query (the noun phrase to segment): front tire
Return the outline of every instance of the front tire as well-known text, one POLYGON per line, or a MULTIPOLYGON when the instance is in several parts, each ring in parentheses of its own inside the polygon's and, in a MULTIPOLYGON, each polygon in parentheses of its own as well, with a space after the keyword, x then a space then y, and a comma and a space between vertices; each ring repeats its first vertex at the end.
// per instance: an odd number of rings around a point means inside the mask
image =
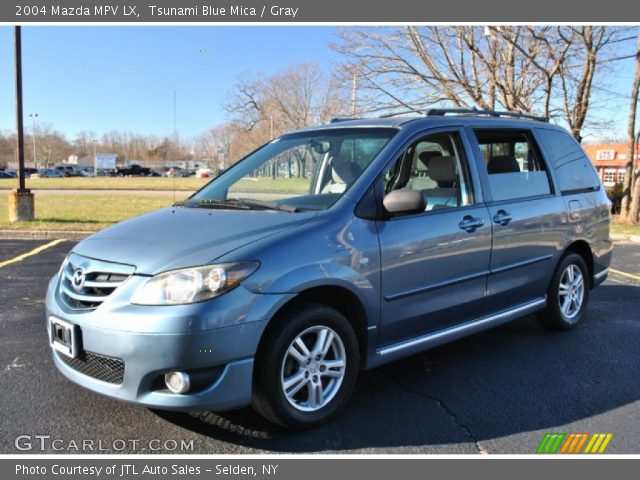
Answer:
POLYGON ((268 420, 285 427, 295 429, 310 428, 329 421, 343 409, 355 386, 359 368, 359 352, 357 338, 351 325, 341 313, 327 306, 307 303, 287 311, 274 321, 267 332, 256 357, 252 403, 256 411, 268 420))
POLYGON ((547 308, 538 315, 539 320, 548 328, 558 330, 567 330, 572 328, 583 319, 589 301, 590 285, 589 271, 584 260, 579 254, 569 253, 562 259, 555 272, 547 293, 547 308))

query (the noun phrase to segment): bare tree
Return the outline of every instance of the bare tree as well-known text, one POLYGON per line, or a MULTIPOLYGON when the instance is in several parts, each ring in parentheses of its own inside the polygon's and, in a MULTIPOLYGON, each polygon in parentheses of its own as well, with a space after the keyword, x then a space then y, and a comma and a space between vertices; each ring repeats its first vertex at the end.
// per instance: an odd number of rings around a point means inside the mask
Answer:
POLYGON ((238 126, 232 123, 224 123, 198 136, 194 142, 194 149, 201 160, 205 160, 209 164, 216 169, 221 169, 228 168, 233 160, 237 160, 247 152, 242 149, 241 142, 237 141, 242 131, 238 126))
POLYGON ((554 93, 554 85, 556 77, 562 70, 572 49, 573 42, 563 34, 562 27, 542 26, 530 26, 522 28, 520 34, 514 36, 514 29, 510 27, 487 27, 495 36, 513 46, 536 69, 543 80, 540 85, 543 92, 543 108, 541 113, 547 117, 551 115, 552 101, 554 93))
POLYGON ((345 99, 345 95, 335 80, 322 72, 318 64, 312 63, 299 63, 271 77, 253 78, 247 74, 242 75, 231 90, 230 99, 223 107, 232 114, 234 123, 248 131, 255 129, 257 125, 267 126, 270 137, 285 131, 302 128, 327 121, 334 116, 342 114, 348 109, 348 103, 345 99))
POLYGON ((618 39, 621 30, 604 26, 568 26, 559 28, 559 34, 566 45, 570 46, 569 55, 567 55, 559 71, 563 116, 571 132, 578 141, 582 141, 582 131, 585 125, 591 101, 593 89, 593 84, 597 71, 600 66, 609 62, 614 58, 613 52, 608 52, 608 47, 618 39))
POLYGON ((626 174, 623 189, 623 195, 621 213, 621 219, 631 223, 635 223, 639 221, 640 200, 640 182, 636 176, 634 169, 636 149, 636 116, 638 105, 638 99, 640 87, 640 31, 637 36, 637 44, 635 58, 635 73, 630 98, 628 126, 628 130, 626 174))
POLYGON ((492 109, 499 105, 512 110, 533 111, 534 98, 543 79, 534 63, 540 55, 540 48, 523 44, 527 32, 524 27, 488 28, 465 26, 446 27, 434 26, 408 26, 390 29, 382 28, 345 29, 341 31, 341 41, 332 46, 347 57, 346 71, 356 71, 360 78, 360 84, 368 93, 368 111, 383 111, 401 108, 409 110, 420 109, 443 103, 458 107, 492 109))
POLYGON ((333 48, 345 56, 344 75, 357 72, 364 95, 362 108, 369 112, 425 109, 435 105, 493 110, 498 106, 506 109, 562 118, 567 122, 574 136, 581 140, 589 109, 595 75, 602 65, 614 59, 615 43, 623 30, 610 27, 580 26, 507 26, 491 27, 457 26, 450 27, 430 26, 408 26, 404 27, 351 28, 342 30, 333 48))

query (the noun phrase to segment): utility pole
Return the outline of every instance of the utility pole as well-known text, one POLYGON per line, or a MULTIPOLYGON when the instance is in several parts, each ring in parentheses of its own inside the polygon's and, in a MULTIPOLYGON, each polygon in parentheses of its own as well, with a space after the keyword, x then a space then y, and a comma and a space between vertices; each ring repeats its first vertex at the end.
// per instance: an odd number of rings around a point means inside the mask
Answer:
POLYGON ((37 113, 33 113, 28 115, 30 116, 28 117, 32 118, 33 131, 32 141, 33 139, 33 150, 34 168, 37 169, 37 165, 36 144, 36 119, 39 115, 37 113))
POLYGON ((97 159, 96 148, 98 140, 97 139, 93 139, 92 141, 93 145, 93 156, 94 172, 94 176, 97 177, 98 176, 97 159))
MULTIPOLYGON (((177 121, 176 117, 177 109, 177 100, 176 89, 173 92, 173 149, 173 162, 176 167, 177 165, 177 121)), ((177 202, 176 201, 176 178, 177 170, 175 170, 172 181, 173 181, 173 203, 177 202)))
POLYGON ((21 45, 21 26, 15 26, 14 31, 15 74, 16 115, 17 145, 16 145, 19 176, 19 188, 9 193, 9 218, 10 222, 29 220, 33 220, 34 216, 34 197, 30 190, 26 188, 25 181, 23 116, 22 87, 22 68, 21 45))
POLYGON ((177 106, 176 104, 177 100, 176 92, 174 89, 173 94, 173 151, 174 163, 177 162, 177 122, 176 118, 177 106))

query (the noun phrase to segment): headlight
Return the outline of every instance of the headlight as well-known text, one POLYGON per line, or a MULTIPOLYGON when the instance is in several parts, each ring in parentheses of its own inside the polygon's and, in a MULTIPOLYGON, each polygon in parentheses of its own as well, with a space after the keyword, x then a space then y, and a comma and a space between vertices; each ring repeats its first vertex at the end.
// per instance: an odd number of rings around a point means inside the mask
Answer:
POLYGON ((233 288, 250 275, 258 268, 259 262, 244 262, 210 265, 171 271, 159 274, 152 277, 136 291, 130 303, 141 305, 174 305, 195 303, 205 301, 220 295, 233 288))

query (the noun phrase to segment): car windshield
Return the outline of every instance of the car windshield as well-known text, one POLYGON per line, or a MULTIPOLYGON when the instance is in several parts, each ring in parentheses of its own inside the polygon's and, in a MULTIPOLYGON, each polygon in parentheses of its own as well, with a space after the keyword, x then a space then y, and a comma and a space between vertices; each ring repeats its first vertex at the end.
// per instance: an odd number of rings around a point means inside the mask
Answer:
POLYGON ((335 128, 283 135, 250 154, 204 187, 181 205, 192 207, 252 209, 272 209, 292 212, 308 210, 322 210, 330 207, 348 190, 398 130, 387 128, 335 128))

